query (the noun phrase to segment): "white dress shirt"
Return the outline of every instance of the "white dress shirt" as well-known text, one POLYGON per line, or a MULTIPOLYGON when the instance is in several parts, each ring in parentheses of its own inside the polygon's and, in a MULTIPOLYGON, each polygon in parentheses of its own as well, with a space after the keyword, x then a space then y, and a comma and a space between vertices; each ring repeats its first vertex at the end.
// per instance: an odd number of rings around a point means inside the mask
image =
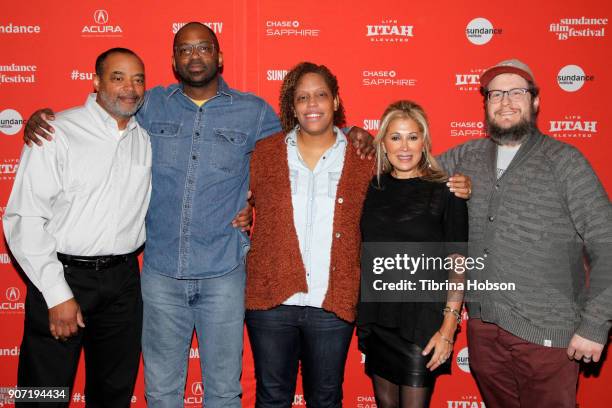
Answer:
POLYGON ((131 117, 125 132, 120 133, 117 123, 95 100, 96 94, 90 94, 84 106, 60 112, 52 124, 55 129, 54 140, 41 146, 24 147, 14 184, 3 219, 5 237, 13 254, 30 280, 42 293, 49 308, 72 298, 73 294, 64 277, 63 267, 57 256, 57 252, 71 255, 88 256, 127 254, 139 248, 145 241, 144 221, 149 202, 151 186, 151 149, 148 134, 131 117))
POLYGON ((297 293, 288 298, 283 304, 290 305, 321 307, 328 288, 335 202, 337 187, 342 172, 347 142, 346 136, 337 128, 333 128, 337 138, 335 144, 326 151, 320 159, 312 172, 301 157, 297 144, 297 133, 295 129, 286 136, 287 148, 287 153, 290 175, 294 223, 305 268, 308 293, 297 293))

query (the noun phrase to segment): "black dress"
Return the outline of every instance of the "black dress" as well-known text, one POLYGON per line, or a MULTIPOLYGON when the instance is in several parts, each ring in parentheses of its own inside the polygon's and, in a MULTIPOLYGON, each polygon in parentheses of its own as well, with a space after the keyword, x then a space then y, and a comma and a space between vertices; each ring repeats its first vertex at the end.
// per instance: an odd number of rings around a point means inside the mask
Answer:
MULTIPOLYGON (((381 175, 380 187, 375 176, 366 195, 361 222, 362 242, 468 242, 468 218, 466 201, 456 197, 448 189, 445 183, 427 181, 420 178, 397 179, 388 174, 381 175)), ((432 373, 425 367, 433 352, 424 357, 420 354, 442 323, 444 303, 438 302, 401 303, 375 302, 360 302, 358 306, 357 329, 360 350, 366 354, 366 373, 371 376, 375 374, 399 385, 421 386, 432 386, 437 375, 450 372, 450 359, 432 373)))

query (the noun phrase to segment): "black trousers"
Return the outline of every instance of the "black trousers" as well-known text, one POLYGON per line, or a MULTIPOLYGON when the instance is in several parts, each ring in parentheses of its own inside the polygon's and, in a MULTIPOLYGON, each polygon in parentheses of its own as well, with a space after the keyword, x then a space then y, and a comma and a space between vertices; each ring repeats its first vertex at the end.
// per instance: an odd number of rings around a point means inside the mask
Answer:
MULTIPOLYGON (((65 278, 81 308, 86 328, 64 342, 53 338, 50 333, 47 305, 41 293, 29 282, 25 310, 24 332, 18 366, 18 387, 69 387, 71 392, 82 347, 85 353, 86 377, 85 395, 86 407, 90 408, 107 407, 118 408, 130 406, 139 364, 142 326, 142 301, 140 285, 140 276, 137 258, 133 256, 125 263, 101 270, 80 268, 64 265, 65 278)), ((15 407, 67 407, 69 403, 17 403, 15 407)))

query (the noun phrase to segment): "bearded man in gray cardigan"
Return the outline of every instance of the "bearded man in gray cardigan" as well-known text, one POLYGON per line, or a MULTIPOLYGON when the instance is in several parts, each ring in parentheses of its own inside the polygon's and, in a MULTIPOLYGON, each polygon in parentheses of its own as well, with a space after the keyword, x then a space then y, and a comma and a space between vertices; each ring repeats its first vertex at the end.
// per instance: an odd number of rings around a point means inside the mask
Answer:
POLYGON ((469 204, 470 238, 470 256, 485 258, 485 269, 468 272, 468 282, 489 283, 489 288, 474 290, 467 284, 466 296, 470 318, 467 333, 471 368, 487 407, 575 407, 579 362, 598 362, 607 343, 612 320, 612 207, 605 191, 587 160, 576 148, 539 133, 536 121, 540 101, 534 75, 528 66, 517 60, 506 60, 488 69, 480 77, 489 138, 470 141, 443 154, 439 161, 449 174, 460 172, 472 177, 473 191, 469 204))

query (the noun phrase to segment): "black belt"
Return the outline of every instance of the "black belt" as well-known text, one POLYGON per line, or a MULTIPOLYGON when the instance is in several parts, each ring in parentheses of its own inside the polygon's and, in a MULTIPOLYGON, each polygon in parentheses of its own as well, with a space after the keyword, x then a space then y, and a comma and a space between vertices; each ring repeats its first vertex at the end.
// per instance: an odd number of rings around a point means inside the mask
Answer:
POLYGON ((127 262, 135 256, 136 252, 122 255, 94 256, 77 256, 58 253, 57 254, 58 259, 66 266, 70 266, 88 269, 103 270, 127 262))

